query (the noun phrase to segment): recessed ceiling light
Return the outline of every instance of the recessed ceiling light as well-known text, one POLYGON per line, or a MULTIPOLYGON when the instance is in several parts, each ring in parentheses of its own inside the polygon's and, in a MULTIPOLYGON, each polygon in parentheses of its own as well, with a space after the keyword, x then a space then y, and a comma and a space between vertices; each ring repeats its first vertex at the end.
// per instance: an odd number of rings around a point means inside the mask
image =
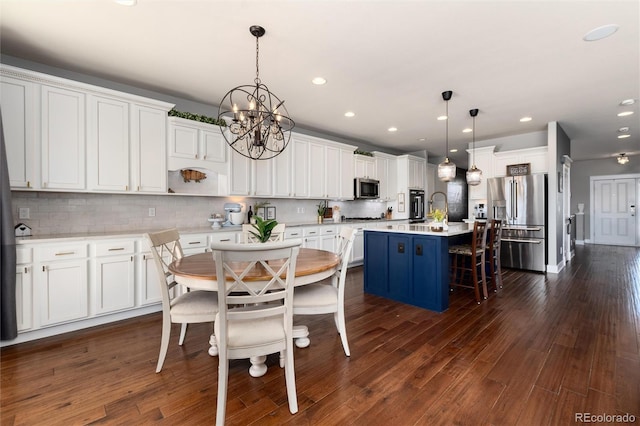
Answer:
POLYGON ((326 84, 327 80, 321 77, 317 77, 312 80, 312 82, 313 84, 318 85, 322 85, 326 84))
POLYGON ((451 149, 450 150, 451 153, 455 153, 458 152, 458 149, 453 148, 451 149))
POLYGON ((597 41, 605 38, 612 35, 618 30, 619 26, 615 24, 610 24, 602 26, 593 29, 584 35, 583 38, 584 41, 597 41))
POLYGON ((622 117, 628 116, 633 114, 633 111, 623 111, 625 112, 621 112, 617 114, 617 116, 622 117))
POLYGON ((396 132, 398 129, 395 127, 391 127, 387 129, 389 130, 387 131, 392 132, 396 132))
POLYGON ((525 116, 525 117, 520 118, 519 122, 527 122, 532 121, 532 117, 525 116))
POLYGON ((419 138, 418 141, 422 142, 426 141, 426 138, 419 138))
POLYGON ((445 115, 443 115, 438 117, 437 116, 437 120, 442 121, 447 120, 447 116, 445 115))
POLYGON ((349 117, 350 118, 355 116, 355 113, 351 111, 349 111, 344 114, 345 117, 349 117))
POLYGON ((619 134, 620 133, 624 133, 629 132, 629 127, 622 127, 618 129, 619 134))
POLYGON ((621 107, 622 106, 629 106, 635 104, 635 99, 626 99, 620 102, 621 107))
POLYGON ((628 134, 621 134, 623 135, 618 135, 617 138, 621 139, 628 138, 631 136, 628 134))
POLYGON ((134 6, 137 4, 137 0, 114 0, 117 4, 125 6, 134 6))
POLYGON ((466 128, 461 132, 465 133, 469 133, 473 131, 471 128, 466 128))

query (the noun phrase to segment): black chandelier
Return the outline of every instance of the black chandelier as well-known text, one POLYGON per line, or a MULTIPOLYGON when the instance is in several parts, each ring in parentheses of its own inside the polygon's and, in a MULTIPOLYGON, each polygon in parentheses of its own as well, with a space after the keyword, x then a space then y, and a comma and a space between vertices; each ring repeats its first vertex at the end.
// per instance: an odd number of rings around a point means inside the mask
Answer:
POLYGON ((251 26, 249 30, 252 35, 256 37, 256 77, 253 85, 244 85, 233 88, 224 96, 220 104, 220 112, 217 118, 224 119, 229 125, 229 133, 222 128, 222 133, 228 145, 240 154, 254 160, 267 160, 279 155, 288 145, 291 135, 291 131, 295 124, 289 116, 283 101, 270 91, 266 85, 262 83, 259 77, 259 38, 265 34, 265 29, 260 26, 251 26))

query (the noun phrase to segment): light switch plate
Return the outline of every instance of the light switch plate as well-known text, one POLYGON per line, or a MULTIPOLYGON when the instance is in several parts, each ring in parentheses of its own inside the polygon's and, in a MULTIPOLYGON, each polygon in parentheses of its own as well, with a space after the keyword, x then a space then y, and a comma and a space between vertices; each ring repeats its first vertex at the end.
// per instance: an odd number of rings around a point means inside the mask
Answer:
POLYGON ((19 219, 30 219, 30 209, 28 208, 19 208, 19 219))

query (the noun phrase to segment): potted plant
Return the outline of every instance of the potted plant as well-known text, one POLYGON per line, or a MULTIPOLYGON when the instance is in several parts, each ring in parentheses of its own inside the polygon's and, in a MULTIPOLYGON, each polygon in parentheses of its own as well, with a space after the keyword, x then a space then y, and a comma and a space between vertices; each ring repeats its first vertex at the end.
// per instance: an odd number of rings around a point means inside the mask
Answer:
POLYGON ((257 238, 259 242, 263 243, 268 242, 271 236, 272 231, 278 223, 275 219, 265 220, 261 217, 256 215, 255 217, 255 223, 251 226, 258 232, 248 231, 257 238))
POLYGON ((327 203, 328 202, 324 201, 317 205, 318 209, 317 208, 318 219, 318 223, 322 223, 323 221, 323 219, 328 207, 327 208, 327 203))
POLYGON ((443 230, 443 222, 445 218, 445 214, 442 210, 438 209, 435 209, 432 213, 433 221, 430 226, 432 231, 439 232, 443 230))

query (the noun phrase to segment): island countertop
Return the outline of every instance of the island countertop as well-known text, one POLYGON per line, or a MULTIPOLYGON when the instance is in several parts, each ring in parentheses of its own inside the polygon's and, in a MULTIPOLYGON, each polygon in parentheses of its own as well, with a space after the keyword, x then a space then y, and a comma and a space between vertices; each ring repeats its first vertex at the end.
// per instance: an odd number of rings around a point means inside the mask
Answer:
POLYGON ((366 229, 369 232, 392 232, 412 234, 437 236, 442 237, 448 237, 466 234, 473 231, 473 223, 455 222, 453 223, 449 223, 447 230, 440 231, 438 232, 432 231, 429 225, 421 223, 415 224, 392 224, 385 226, 380 226, 376 228, 366 229))

